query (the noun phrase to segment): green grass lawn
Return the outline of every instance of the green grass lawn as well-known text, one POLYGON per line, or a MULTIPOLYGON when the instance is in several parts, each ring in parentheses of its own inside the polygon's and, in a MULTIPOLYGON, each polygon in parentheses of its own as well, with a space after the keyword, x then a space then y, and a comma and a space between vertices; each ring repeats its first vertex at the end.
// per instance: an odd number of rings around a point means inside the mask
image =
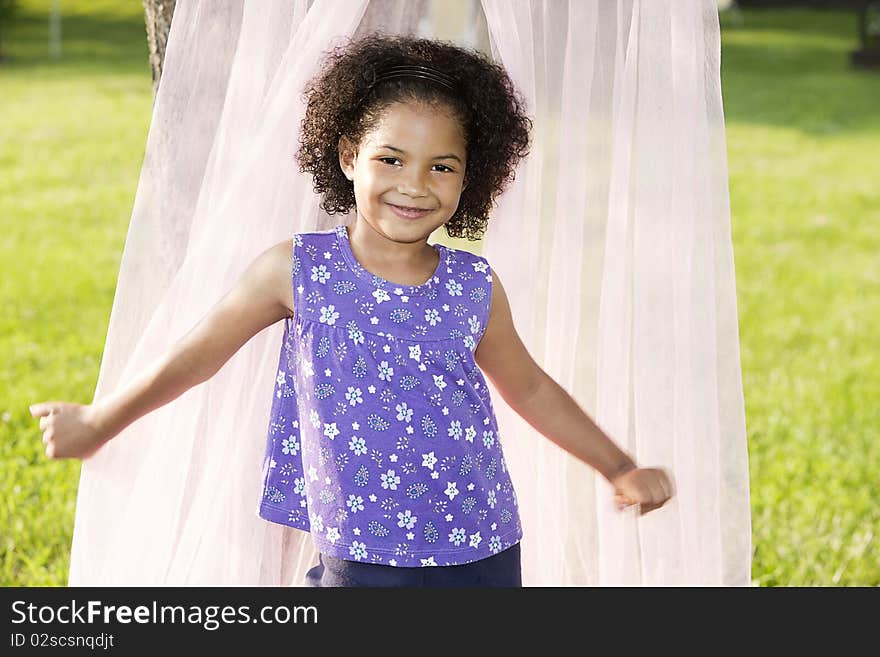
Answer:
POLYGON ((820 11, 743 12, 741 22, 726 14, 722 23, 722 87, 725 107, 743 375, 750 456, 754 555, 753 581, 762 585, 880 585, 880 390, 878 322, 880 315, 880 189, 877 178, 880 155, 880 74, 850 70, 848 53, 857 47, 855 15, 820 11))
MULTIPOLYGON (((880 383, 877 329, 880 312, 880 194, 876 171, 880 144, 880 75, 850 70, 847 53, 856 47, 856 18, 850 13, 817 11, 751 11, 722 16, 722 78, 727 128, 732 217, 751 474, 755 585, 880 585, 880 495, 875 484, 880 478, 880 383)), ((5 266, 0 285, 0 491, 0 585, 65 585, 80 463, 44 459, 38 426, 26 408, 44 398, 90 402, 97 378, 119 265, 141 165, 153 100, 141 3, 64 0, 63 55, 57 62, 48 59, 47 0, 26 0, 6 44, 10 59, 0 66, 0 255, 5 266)))

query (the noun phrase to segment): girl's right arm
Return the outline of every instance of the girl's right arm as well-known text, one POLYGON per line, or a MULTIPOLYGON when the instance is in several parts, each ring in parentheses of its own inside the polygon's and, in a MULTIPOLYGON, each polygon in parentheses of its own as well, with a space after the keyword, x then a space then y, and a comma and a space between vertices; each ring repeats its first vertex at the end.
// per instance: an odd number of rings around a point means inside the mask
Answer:
POLYGON ((46 454, 49 458, 88 458, 104 444, 140 417, 168 403, 196 385, 209 379, 255 334, 278 321, 293 314, 292 281, 292 240, 285 240, 261 253, 249 266, 233 287, 209 312, 203 319, 147 370, 125 387, 91 405, 62 402, 43 402, 30 406, 32 416, 39 417, 46 454))

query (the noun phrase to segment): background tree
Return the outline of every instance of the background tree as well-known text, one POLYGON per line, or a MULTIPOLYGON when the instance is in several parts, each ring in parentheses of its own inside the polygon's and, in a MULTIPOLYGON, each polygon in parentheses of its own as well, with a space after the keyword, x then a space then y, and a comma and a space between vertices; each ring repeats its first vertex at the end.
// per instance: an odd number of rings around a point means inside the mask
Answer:
POLYGON ((4 36, 8 29, 8 26, 12 19, 17 7, 17 0, 0 0, 0 62, 2 62, 6 57, 4 53, 4 36))
POLYGON ((153 90, 154 98, 159 85, 167 42, 176 0, 143 0, 150 62, 152 70, 153 90))

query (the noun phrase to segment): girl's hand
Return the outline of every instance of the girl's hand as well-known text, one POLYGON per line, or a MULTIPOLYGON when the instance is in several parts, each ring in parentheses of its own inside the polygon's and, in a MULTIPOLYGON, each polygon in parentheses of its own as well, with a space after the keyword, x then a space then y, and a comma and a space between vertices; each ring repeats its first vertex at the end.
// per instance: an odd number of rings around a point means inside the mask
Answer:
POLYGON ((615 500, 619 510, 632 505, 636 505, 640 516, 664 505, 674 494, 674 487, 671 479, 663 469, 657 468, 634 468, 623 473, 610 480, 615 490, 615 500))
POLYGON ((75 458, 86 459, 95 453, 111 437, 99 428, 94 406, 63 402, 44 402, 30 406, 32 417, 40 417, 39 425, 42 430, 46 456, 51 459, 64 458, 75 458))

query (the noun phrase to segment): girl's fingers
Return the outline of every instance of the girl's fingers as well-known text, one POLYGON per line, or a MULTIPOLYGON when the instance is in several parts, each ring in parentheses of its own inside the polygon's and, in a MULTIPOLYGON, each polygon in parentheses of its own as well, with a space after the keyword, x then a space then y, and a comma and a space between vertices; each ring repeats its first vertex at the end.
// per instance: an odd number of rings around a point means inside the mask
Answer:
POLYGON ((675 494, 671 479, 663 468, 656 468, 644 472, 644 476, 634 483, 633 498, 621 492, 616 493, 614 497, 616 504, 620 510, 626 507, 634 507, 638 515, 643 515, 664 505, 675 494))
POLYGON ((668 479, 664 477, 661 481, 663 488, 663 492, 665 499, 669 499, 673 496, 673 492, 671 483, 668 479))
POLYGON ((651 506, 654 507, 658 506, 667 499, 662 481, 662 476, 654 479, 649 483, 650 491, 651 506))
POLYGON ((36 404, 30 406, 29 409, 33 417, 42 417, 51 415, 55 413, 59 410, 58 402, 45 402, 36 404))
POLYGON ((664 501, 670 498, 669 481, 666 472, 661 468, 656 468, 656 476, 653 480, 652 490, 657 501, 664 501))
POLYGON ((675 484, 672 476, 664 471, 665 476, 664 481, 669 498, 673 497, 675 494, 675 484))
POLYGON ((618 511, 631 511, 637 515, 641 514, 642 505, 629 497, 621 494, 615 495, 615 500, 618 511))
POLYGON ((650 497, 652 507, 657 508, 671 498, 670 482, 664 470, 658 468, 655 471, 655 476, 648 478, 646 484, 647 492, 650 497))

